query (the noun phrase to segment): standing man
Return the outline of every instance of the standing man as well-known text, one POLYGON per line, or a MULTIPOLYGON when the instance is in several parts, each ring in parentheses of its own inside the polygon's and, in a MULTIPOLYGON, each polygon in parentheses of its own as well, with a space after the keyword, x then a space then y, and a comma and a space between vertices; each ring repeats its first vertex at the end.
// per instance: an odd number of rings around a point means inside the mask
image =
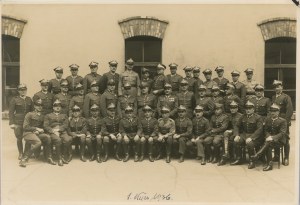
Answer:
POLYGON ((211 97, 206 96, 206 86, 204 85, 200 85, 198 89, 198 95, 197 95, 195 100, 195 104, 198 105, 202 106, 203 108, 204 117, 209 120, 210 120, 212 115, 213 115, 214 111, 215 105, 212 100, 211 97))
POLYGON ((18 85, 17 90, 19 95, 12 98, 9 104, 9 124, 10 128, 14 130, 14 133, 17 140, 17 146, 19 154, 18 159, 21 160, 23 155, 23 144, 22 140, 23 136, 23 125, 24 119, 27 113, 31 112, 33 108, 33 103, 30 97, 26 96, 27 92, 27 87, 25 84, 22 84, 18 85))
POLYGON ((180 86, 181 90, 177 95, 178 100, 178 104, 179 106, 182 105, 186 108, 186 117, 192 119, 193 115, 193 110, 195 102, 195 98, 193 92, 189 91, 188 90, 188 82, 184 79, 182 79, 181 83, 180 81, 180 86))
POLYGON ((177 74, 177 69, 178 65, 176 63, 173 63, 169 64, 170 71, 171 73, 167 75, 167 82, 172 85, 172 93, 176 95, 180 90, 179 89, 180 83, 183 78, 181 75, 177 74))
POLYGON ((107 115, 107 108, 112 102, 115 105, 117 105, 118 100, 118 96, 116 92, 116 82, 112 79, 111 79, 107 81, 107 88, 103 94, 101 95, 100 100, 100 106, 101 116, 106 117, 107 115))
POLYGON ((193 68, 191 66, 187 66, 182 69, 185 71, 185 75, 184 79, 188 82, 188 90, 192 92, 194 91, 194 86, 196 79, 195 81, 195 77, 194 79, 192 75, 193 68))
POLYGON ((89 65, 91 72, 84 77, 83 82, 84 93, 85 95, 90 92, 91 92, 91 83, 95 80, 98 86, 102 85, 102 77, 101 75, 97 73, 98 69, 98 62, 96 62, 92 61, 89 65))
POLYGON ((138 95, 137 100, 138 116, 140 120, 144 118, 144 108, 146 105, 150 106, 152 110, 151 109, 153 116, 151 117, 155 117, 157 113, 156 112, 157 101, 157 97, 151 93, 149 95, 149 84, 147 83, 142 82, 141 86, 140 84, 141 90, 141 96, 139 96, 138 95))
POLYGON ((142 68, 142 77, 141 84, 148 84, 149 92, 152 92, 152 88, 154 80, 150 78, 150 71, 146 68, 142 68))
POLYGON ((64 114, 68 115, 69 113, 69 104, 71 99, 71 95, 68 94, 68 86, 69 88, 68 81, 66 80, 62 80, 60 85, 61 89, 61 92, 55 95, 54 98, 54 102, 56 99, 60 100, 62 107, 61 113, 64 114))
MULTIPOLYGON (((282 92, 283 88, 282 81, 274 80, 273 85, 275 90, 275 94, 276 95, 272 96, 272 103, 274 103, 280 106, 280 110, 279 117, 284 118, 287 122, 287 140, 284 146, 284 151, 285 157, 283 163, 283 165, 288 166, 289 164, 289 159, 290 145, 289 141, 290 137, 289 138, 290 131, 289 133, 289 128, 291 125, 291 118, 293 114, 293 108, 290 96, 282 92)), ((276 152, 278 152, 278 149, 276 149, 276 152)))
POLYGON ((130 106, 133 110, 133 113, 136 117, 137 111, 137 101, 136 97, 135 97, 131 95, 130 96, 131 86, 128 82, 124 84, 124 86, 123 95, 119 97, 117 108, 118 110, 118 115, 122 118, 126 117, 125 111, 126 107, 130 106))
POLYGON ((140 83, 140 79, 138 74, 134 71, 133 70, 134 66, 134 62, 131 58, 126 61, 126 67, 125 71, 121 74, 120 75, 118 89, 118 94, 119 96, 123 95, 123 88, 126 83, 129 83, 130 87, 131 86, 129 94, 134 97, 139 96, 140 94, 140 88, 139 90, 140 83))
POLYGON ((215 85, 212 87, 212 98, 211 98, 214 103, 219 103, 224 105, 224 99, 223 94, 221 97, 220 90, 219 86, 215 85))
POLYGON ((248 68, 243 72, 245 72, 247 79, 242 82, 245 86, 246 92, 246 100, 248 100, 255 96, 255 89, 254 89, 257 84, 258 84, 253 78, 253 70, 252 68, 248 68))
POLYGON ((167 81, 167 79, 165 75, 164 76, 164 72, 166 68, 166 66, 162 64, 158 64, 157 67, 157 74, 154 78, 152 89, 152 93, 158 97, 162 95, 164 90, 164 86, 167 81))
POLYGON ((234 93, 240 98, 243 105, 245 104, 246 100, 246 89, 244 84, 240 82, 239 83, 240 72, 235 70, 231 72, 233 82, 231 82, 235 87, 234 93))
POLYGON ((162 115, 161 111, 163 107, 168 107, 169 111, 170 109, 169 117, 174 118, 176 117, 177 113, 178 104, 178 100, 177 96, 173 95, 172 92, 172 88, 171 84, 167 83, 164 86, 164 92, 165 94, 159 97, 158 100, 157 106, 158 116, 160 119, 162 116, 162 115))
POLYGON ((68 67, 70 67, 71 75, 66 78, 67 82, 68 80, 69 88, 69 93, 72 97, 77 95, 76 90, 76 86, 79 84, 83 84, 83 77, 79 76, 78 73, 79 66, 77 64, 73 64, 68 67))
POLYGON ((101 83, 103 83, 100 86, 100 93, 103 94, 107 88, 108 84, 109 81, 112 80, 115 82, 115 86, 114 90, 117 95, 118 93, 118 87, 120 75, 116 72, 118 64, 119 63, 115 60, 113 60, 109 62, 109 67, 110 71, 106 73, 103 74, 101 83))
POLYGON ((212 73, 211 69, 205 69, 203 72, 204 75, 206 80, 203 84, 206 86, 206 96, 207 96, 211 97, 212 95, 212 88, 215 84, 216 85, 218 84, 214 81, 213 81, 211 77, 212 77, 212 73))
POLYGON ((82 116, 83 114, 84 97, 84 90, 82 84, 77 84, 76 87, 76 91, 77 95, 72 97, 70 101, 69 108, 69 116, 72 116, 72 109, 76 104, 79 108, 80 106, 81 114, 82 116))
POLYGON ((100 106, 100 99, 101 95, 99 93, 99 89, 98 85, 96 81, 92 81, 90 86, 91 92, 85 95, 84 100, 83 108, 83 112, 85 117, 88 118, 90 117, 90 107, 95 104, 99 106, 100 106))
POLYGON ((269 98, 265 97, 264 96, 264 88, 262 85, 258 84, 254 87, 255 93, 255 97, 250 98, 250 100, 249 101, 253 103, 255 106, 255 113, 256 113, 263 117, 264 120, 267 116, 269 111, 269 109, 271 105, 271 101, 269 98))
POLYGON ((50 80, 49 85, 49 92, 53 93, 54 95, 60 93, 60 84, 63 79, 62 78, 63 72, 63 68, 59 67, 58 67, 54 68, 55 73, 56 77, 56 78, 50 80))
POLYGON ((242 104, 241 100, 238 96, 234 94, 235 86, 233 84, 229 83, 228 83, 226 87, 225 93, 226 91, 226 96, 224 98, 224 104, 225 112, 229 114, 230 113, 231 113, 230 109, 230 105, 234 100, 238 105, 238 109, 240 113, 243 113, 244 109, 243 105, 242 104))
POLYGON ((54 110, 52 108, 54 100, 54 95, 52 93, 48 92, 49 85, 49 81, 43 79, 39 81, 41 86, 41 91, 40 91, 35 94, 34 95, 32 100, 35 102, 37 99, 41 99, 42 101, 42 111, 41 111, 43 115, 45 115, 50 113, 54 110))
POLYGON ((200 78, 200 69, 201 71, 200 67, 194 67, 193 70, 193 77, 195 80, 193 92, 196 93, 198 93, 198 89, 201 84, 203 84, 203 82, 200 78))
POLYGON ((225 92, 227 83, 229 83, 229 80, 223 76, 224 74, 224 68, 223 66, 219 66, 215 68, 216 74, 217 72, 218 77, 214 78, 213 81, 215 81, 218 85, 223 96, 227 95, 226 94, 225 92))

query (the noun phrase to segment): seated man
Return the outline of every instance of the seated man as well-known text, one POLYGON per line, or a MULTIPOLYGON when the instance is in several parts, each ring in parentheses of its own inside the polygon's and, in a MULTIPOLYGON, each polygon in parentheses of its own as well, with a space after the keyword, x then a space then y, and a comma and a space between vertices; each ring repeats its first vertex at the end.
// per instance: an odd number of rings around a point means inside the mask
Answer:
MULTIPOLYGON (((255 161, 265 152, 267 152, 266 157, 267 155, 267 163, 266 167, 263 168, 263 171, 268 171, 273 169, 273 167, 272 152, 273 148, 280 147, 280 145, 284 145, 286 143, 286 139, 287 121, 283 118, 279 117, 280 109, 280 108, 277 104, 273 104, 270 108, 270 116, 268 116, 265 120, 264 131, 265 141, 263 146, 262 147, 255 155, 251 156, 252 160, 255 161)), ((275 158, 279 158, 279 156, 275 156, 275 158)))

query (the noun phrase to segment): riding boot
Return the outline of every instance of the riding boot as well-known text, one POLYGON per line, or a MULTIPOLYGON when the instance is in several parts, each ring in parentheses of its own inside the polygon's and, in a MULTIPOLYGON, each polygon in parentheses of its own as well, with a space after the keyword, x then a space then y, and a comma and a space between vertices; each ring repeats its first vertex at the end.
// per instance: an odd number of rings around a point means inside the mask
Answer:
POLYGON ((288 166, 289 164, 289 160, 290 146, 289 140, 287 140, 286 144, 284 146, 284 161, 281 163, 285 166, 288 166))
POLYGON ((115 158, 119 161, 123 160, 119 157, 119 152, 121 144, 119 143, 117 143, 116 146, 115 154, 115 158))
POLYGON ((17 139, 17 146, 19 154, 18 159, 21 160, 23 155, 23 146, 22 137, 21 139, 17 139))
POLYGON ((252 161, 257 161, 257 160, 268 148, 270 144, 269 142, 265 142, 264 144, 260 149, 255 155, 250 156, 250 159, 254 160, 252 161))
POLYGON ((103 162, 106 162, 108 159, 108 153, 109 149, 108 148, 109 144, 108 143, 104 143, 104 148, 105 154, 103 160, 103 162))
POLYGON ((229 164, 232 165, 237 165, 241 164, 242 160, 241 161, 242 156, 240 155, 242 155, 242 151, 241 146, 237 145, 235 147, 236 156, 236 160, 233 162, 229 164))
POLYGON ((139 161, 143 161, 144 159, 145 147, 145 143, 143 143, 139 146, 141 147, 140 153, 140 157, 139 161))

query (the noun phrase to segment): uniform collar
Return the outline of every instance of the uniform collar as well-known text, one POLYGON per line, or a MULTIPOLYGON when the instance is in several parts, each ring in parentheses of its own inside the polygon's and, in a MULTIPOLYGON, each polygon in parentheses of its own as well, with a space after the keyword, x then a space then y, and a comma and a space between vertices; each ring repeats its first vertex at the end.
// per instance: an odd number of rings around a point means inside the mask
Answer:
POLYGON ((246 115, 248 119, 249 118, 252 117, 254 114, 249 114, 251 115, 246 115))
POLYGON ((23 96, 18 96, 21 98, 25 100, 26 96, 21 97, 23 96))

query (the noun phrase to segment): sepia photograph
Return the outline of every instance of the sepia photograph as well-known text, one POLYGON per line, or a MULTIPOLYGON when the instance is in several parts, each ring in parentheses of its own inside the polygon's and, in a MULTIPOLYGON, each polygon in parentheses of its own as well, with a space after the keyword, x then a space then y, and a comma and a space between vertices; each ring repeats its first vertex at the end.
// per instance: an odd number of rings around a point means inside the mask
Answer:
POLYGON ((160 2, 78 2, 73 1, 63 3, 51 2, 46 3, 13 1, 1 2, 2 87, 1 156, 1 205, 44 204, 209 204, 299 204, 299 127, 297 107, 299 72, 296 72, 299 5, 297 0, 267 1, 230 1, 160 2))

